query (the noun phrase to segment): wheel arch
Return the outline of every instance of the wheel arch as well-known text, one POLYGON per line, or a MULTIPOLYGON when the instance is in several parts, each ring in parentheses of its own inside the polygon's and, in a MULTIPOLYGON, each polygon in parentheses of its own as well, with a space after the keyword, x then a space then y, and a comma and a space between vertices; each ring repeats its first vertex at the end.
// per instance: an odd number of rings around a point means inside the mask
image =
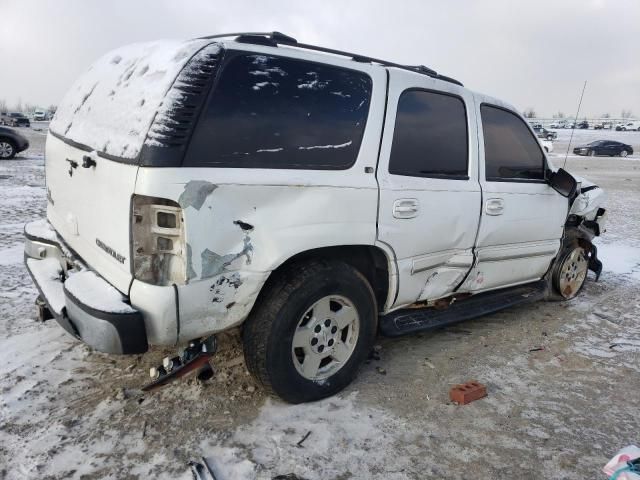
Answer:
POLYGON ((297 253, 284 260, 272 270, 262 288, 258 299, 281 274, 297 263, 319 260, 337 260, 348 264, 364 275, 374 291, 379 310, 384 309, 395 294, 395 269, 393 268, 395 261, 392 253, 377 245, 354 245, 328 246, 305 250, 297 253))

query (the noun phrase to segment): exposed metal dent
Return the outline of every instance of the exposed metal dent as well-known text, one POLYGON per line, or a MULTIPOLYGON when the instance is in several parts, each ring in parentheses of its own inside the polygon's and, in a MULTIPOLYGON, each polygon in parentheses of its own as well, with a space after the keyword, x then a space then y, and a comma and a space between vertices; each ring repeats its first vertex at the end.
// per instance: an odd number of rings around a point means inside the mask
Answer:
POLYGON ((187 262, 187 280, 189 280, 193 279, 197 277, 197 273, 195 271, 193 267, 192 248, 190 244, 188 243, 186 244, 187 262))
POLYGON ((208 249, 204 250, 201 255, 202 265, 202 271, 201 278, 203 279, 212 277, 220 274, 233 262, 240 257, 245 256, 247 266, 251 263, 253 248, 249 235, 245 235, 243 248, 240 252, 233 254, 227 254, 222 256, 208 249))
POLYGON ((203 180, 192 180, 185 184, 184 190, 177 201, 184 210, 190 206, 199 211, 206 199, 218 186, 214 184, 203 180))

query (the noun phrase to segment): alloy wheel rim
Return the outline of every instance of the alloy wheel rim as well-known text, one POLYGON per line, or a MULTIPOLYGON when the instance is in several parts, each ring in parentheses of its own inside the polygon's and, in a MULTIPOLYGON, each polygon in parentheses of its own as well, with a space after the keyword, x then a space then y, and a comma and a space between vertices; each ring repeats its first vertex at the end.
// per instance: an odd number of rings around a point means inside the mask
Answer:
POLYGON ((583 248, 577 246, 565 259, 560 270, 559 285, 560 292, 564 298, 569 299, 575 297, 584 282, 587 275, 588 267, 588 262, 583 248))
POLYGON ((306 311, 297 324, 293 337, 291 350, 293 362, 298 373, 306 379, 316 381, 327 379, 339 371, 349 360, 352 356, 357 343, 360 327, 359 315, 353 303, 345 297, 338 295, 329 295, 318 300, 306 311))
POLYGON ((13 153, 13 149, 12 145, 7 142, 0 142, 0 157, 3 158, 8 158, 13 153))

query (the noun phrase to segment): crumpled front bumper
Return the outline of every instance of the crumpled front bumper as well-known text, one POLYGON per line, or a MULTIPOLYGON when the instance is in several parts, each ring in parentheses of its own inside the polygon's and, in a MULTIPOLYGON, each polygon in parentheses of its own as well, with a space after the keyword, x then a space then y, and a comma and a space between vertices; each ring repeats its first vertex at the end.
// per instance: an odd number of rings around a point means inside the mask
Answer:
POLYGON ((142 313, 131 307, 115 288, 94 273, 90 273, 92 294, 86 296, 87 300, 77 293, 77 287, 71 292, 66 283, 72 275, 91 271, 66 246, 46 220, 40 220, 25 225, 25 264, 42 298, 52 315, 66 331, 98 351, 119 354, 138 354, 148 351, 148 342, 142 313), (108 309, 96 299, 115 297, 122 300, 110 301, 108 309))

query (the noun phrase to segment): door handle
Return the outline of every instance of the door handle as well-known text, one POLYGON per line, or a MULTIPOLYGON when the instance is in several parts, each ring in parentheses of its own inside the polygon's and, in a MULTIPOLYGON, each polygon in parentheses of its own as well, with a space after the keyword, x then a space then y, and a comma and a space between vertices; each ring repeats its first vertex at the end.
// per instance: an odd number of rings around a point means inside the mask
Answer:
POLYGON ((494 216, 498 215, 502 215, 504 211, 504 200, 501 198, 491 198, 486 201, 485 206, 485 210, 486 214, 494 216))
POLYGON ((398 199, 394 201, 393 208, 393 217, 400 219, 406 219, 413 218, 417 216, 419 212, 419 203, 417 199, 407 198, 409 199, 398 199))

